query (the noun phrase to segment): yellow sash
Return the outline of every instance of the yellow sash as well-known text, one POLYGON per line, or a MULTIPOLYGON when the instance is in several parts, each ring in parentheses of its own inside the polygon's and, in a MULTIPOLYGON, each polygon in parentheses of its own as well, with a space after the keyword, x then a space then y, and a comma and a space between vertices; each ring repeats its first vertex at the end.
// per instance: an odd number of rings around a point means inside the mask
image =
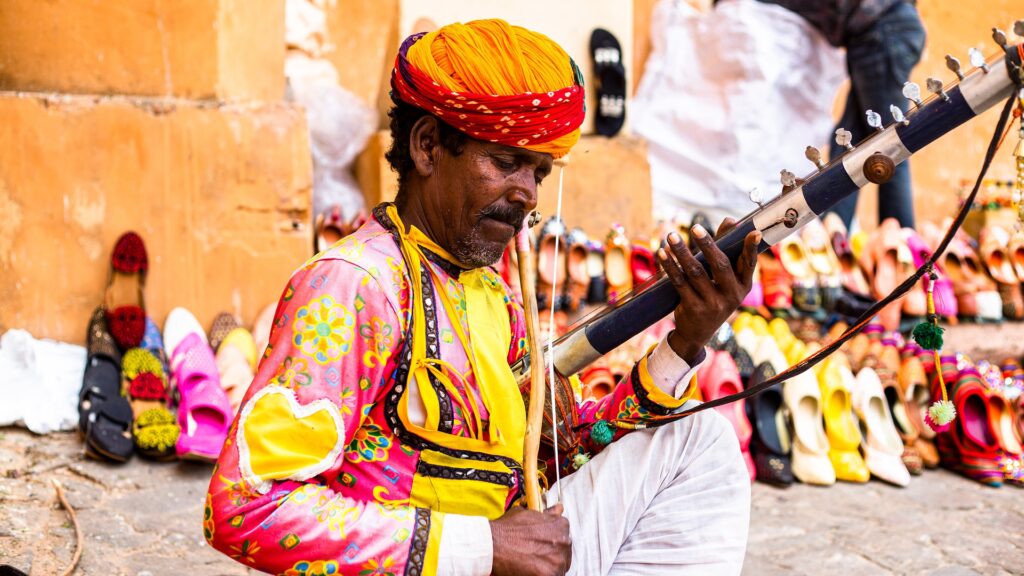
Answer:
MULTIPOLYGON (((407 430, 429 442, 448 449, 501 456, 522 463, 525 432, 525 411, 520 391, 507 360, 511 339, 511 330, 504 290, 500 284, 489 281, 483 269, 464 270, 458 279, 465 292, 469 333, 466 334, 441 278, 428 265, 435 294, 466 353, 480 396, 454 367, 444 360, 428 358, 426 354, 426 317, 421 272, 422 250, 427 249, 453 262, 453 258, 414 226, 407 231, 394 206, 390 204, 386 211, 398 231, 401 250, 409 270, 413 321, 408 343, 412 348, 409 379, 399 402, 398 414, 407 430), (443 385, 453 402, 458 405, 466 422, 465 437, 439 431, 439 399, 430 382, 431 374, 443 385), (422 426, 413 423, 408 416, 408 387, 416 385, 424 404, 426 419, 422 426), (483 421, 479 409, 481 405, 487 409, 488 421, 483 421)), ((504 511, 504 496, 509 488, 490 483, 461 480, 451 481, 434 479, 420 480, 417 475, 411 497, 413 502, 446 512, 468 513, 496 517, 504 511), (468 489, 467 482, 479 486, 481 490, 468 489)), ((502 464, 448 456, 437 452, 423 452, 420 457, 429 464, 447 467, 507 473, 512 471, 502 464)))

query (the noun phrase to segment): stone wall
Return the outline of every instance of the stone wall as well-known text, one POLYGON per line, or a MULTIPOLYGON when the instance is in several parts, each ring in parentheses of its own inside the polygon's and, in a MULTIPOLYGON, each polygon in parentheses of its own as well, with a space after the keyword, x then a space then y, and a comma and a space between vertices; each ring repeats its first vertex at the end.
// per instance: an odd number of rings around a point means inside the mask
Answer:
POLYGON ((311 169, 306 122, 301 109, 284 101, 283 0, 192 0, 158 3, 129 0, 36 2, 9 0, 0 11, 0 325, 0 329, 23 328, 38 336, 83 343, 89 314, 103 299, 113 244, 122 232, 135 229, 147 242, 151 268, 145 287, 146 309, 159 325, 173 306, 189 307, 206 325, 223 309, 251 322, 262 307, 278 298, 288 277, 311 253, 310 212, 311 169))

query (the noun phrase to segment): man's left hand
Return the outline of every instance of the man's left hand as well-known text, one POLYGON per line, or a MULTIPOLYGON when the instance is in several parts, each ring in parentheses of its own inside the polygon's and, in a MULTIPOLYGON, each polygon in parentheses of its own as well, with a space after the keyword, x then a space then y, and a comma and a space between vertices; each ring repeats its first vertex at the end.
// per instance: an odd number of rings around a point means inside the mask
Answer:
MULTIPOLYGON (((658 249, 658 260, 680 296, 680 303, 674 311, 676 329, 667 337, 671 348, 683 359, 692 364, 699 358, 700 352, 716 331, 740 305, 750 289, 757 258, 757 247, 761 239, 761 233, 755 230, 746 236, 743 249, 735 267, 718 247, 708 232, 696 225, 690 232, 709 265, 710 275, 687 247, 678 233, 669 233, 667 248, 658 249)), ((732 219, 726 219, 719 228, 719 237, 736 225, 732 219)))

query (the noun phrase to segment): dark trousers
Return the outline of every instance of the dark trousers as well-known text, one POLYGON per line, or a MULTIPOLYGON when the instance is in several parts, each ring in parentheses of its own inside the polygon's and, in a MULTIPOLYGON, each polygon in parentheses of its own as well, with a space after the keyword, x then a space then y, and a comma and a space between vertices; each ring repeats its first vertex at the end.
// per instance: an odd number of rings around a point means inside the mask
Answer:
MULTIPOLYGON (((891 121, 889 106, 895 104, 907 113, 910 104, 902 94, 902 86, 908 80, 911 70, 919 61, 925 42, 925 32, 915 6, 909 3, 901 2, 883 14, 872 28, 850 39, 847 48, 847 62, 851 85, 844 112, 837 127, 844 127, 852 133, 854 145, 868 136, 873 129, 867 125, 865 112, 870 109, 882 115, 885 125, 891 121)), ((879 219, 896 218, 903 227, 915 227, 909 161, 898 166, 892 179, 879 187, 879 219)), ((833 208, 849 228, 855 214, 859 193, 855 192, 833 208)), ((837 157, 845 150, 832 142, 831 158, 837 157)))

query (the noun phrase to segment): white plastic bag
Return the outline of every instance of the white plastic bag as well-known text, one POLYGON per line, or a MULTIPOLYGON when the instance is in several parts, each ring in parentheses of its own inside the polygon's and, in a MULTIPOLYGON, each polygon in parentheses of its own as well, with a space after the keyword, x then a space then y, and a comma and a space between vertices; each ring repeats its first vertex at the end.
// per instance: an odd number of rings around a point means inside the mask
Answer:
POLYGON ((78 421, 78 395, 86 362, 86 351, 84 347, 47 340, 37 340, 24 330, 14 329, 7 331, 0 339, 0 426, 21 425, 38 434, 75 429, 78 421))

